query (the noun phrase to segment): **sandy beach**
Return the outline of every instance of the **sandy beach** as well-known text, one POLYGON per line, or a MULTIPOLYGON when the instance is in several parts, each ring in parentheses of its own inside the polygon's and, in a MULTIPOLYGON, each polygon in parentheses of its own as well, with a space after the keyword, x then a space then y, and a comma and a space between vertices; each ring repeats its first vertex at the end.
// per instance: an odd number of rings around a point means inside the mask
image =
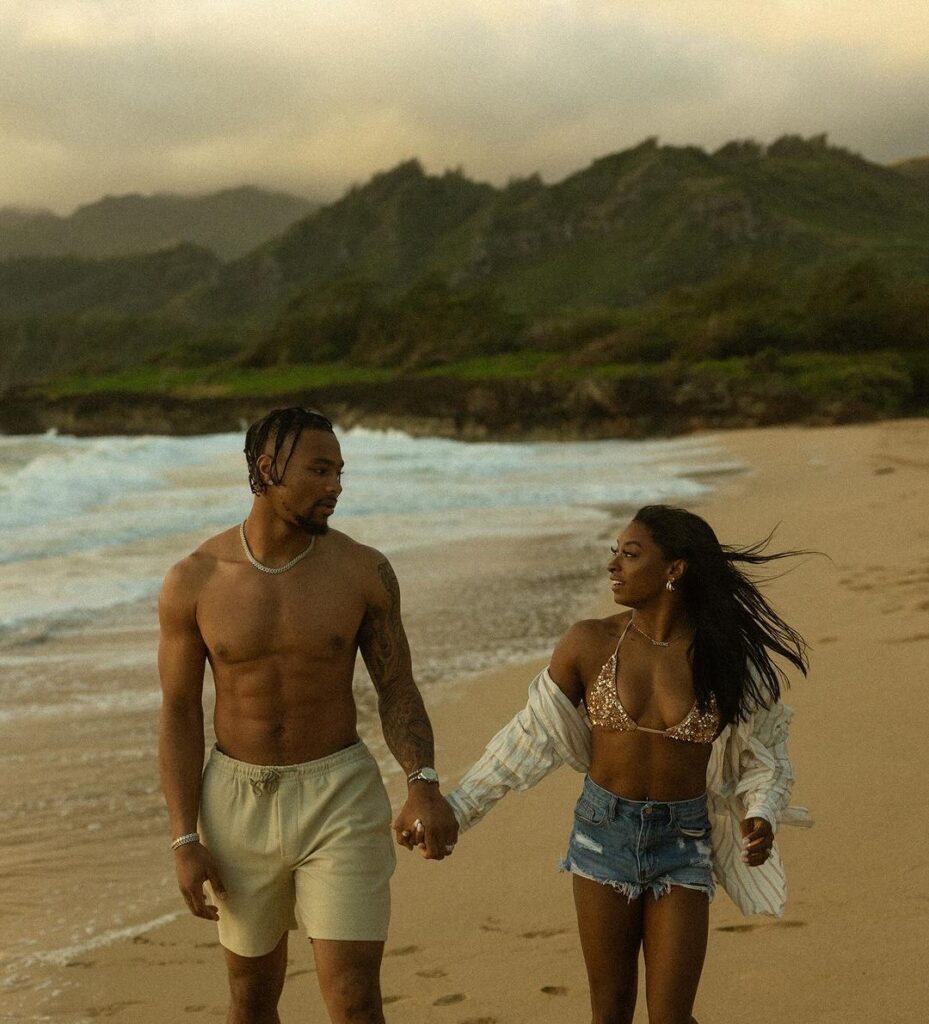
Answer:
MULTIPOLYGON (((797 710, 791 746, 797 777, 794 802, 809 806, 817 823, 813 831, 783 830, 779 836, 791 893, 784 919, 744 918, 721 892, 712 909, 709 954, 695 1011, 702 1024, 737 1024, 773 1020, 802 1024, 922 1022, 929 1002, 929 980, 921 956, 929 943, 929 892, 922 824, 929 802, 924 759, 929 659, 929 421, 915 420, 856 426, 749 430, 719 436, 723 449, 752 469, 720 478, 710 498, 692 504, 730 544, 757 540, 777 525, 775 548, 813 548, 828 555, 797 560, 793 571, 768 585, 776 607, 812 644, 810 680, 796 679, 786 701, 797 710)), ((510 797, 461 840, 454 857, 437 865, 402 852, 393 888, 394 912, 382 975, 387 1018, 407 1024, 560 1024, 589 1020, 586 978, 576 935, 569 879, 557 872, 581 778, 566 768, 529 793, 510 797)), ((213 925, 181 915, 154 929, 30 970, 41 977, 42 1009, 33 1013, 14 991, 0 993, 0 1020, 142 1024, 225 1019, 225 975, 213 925)), ((439 769, 449 788, 493 734, 523 703, 528 682, 545 661, 537 658, 436 689, 429 705, 437 737, 439 769)), ((48 822, 66 844, 68 858, 27 868, 58 891, 64 914, 70 893, 103 871, 134 880, 120 890, 128 901, 140 867, 106 859, 106 818, 91 833, 68 833, 67 822, 48 822)), ((325 1021, 308 944, 297 932, 291 934, 289 975, 281 1006, 282 1022, 325 1021)), ((572 579, 571 614, 608 614, 613 604, 597 561, 572 579)), ((88 791, 106 791, 106 752, 85 750, 79 730, 61 740, 64 759, 86 755, 79 767, 88 791)), ((521 555, 515 543, 476 541, 459 557, 489 561, 518 575, 521 555)), ((557 573, 539 583, 525 573, 512 599, 552 611, 557 573)), ((138 768, 141 823, 161 814, 151 762, 138 768)), ((113 744, 138 743, 143 719, 114 717, 113 744)), ((450 631, 461 608, 453 590, 428 599, 448 601, 450 631)), ((153 884, 170 889, 170 855, 166 852, 153 884)), ((399 803, 402 781, 395 772, 387 780, 395 807, 399 803)), ((648 1019, 641 999, 636 1022, 648 1019)), ((595 559, 594 546, 577 552, 595 559)))

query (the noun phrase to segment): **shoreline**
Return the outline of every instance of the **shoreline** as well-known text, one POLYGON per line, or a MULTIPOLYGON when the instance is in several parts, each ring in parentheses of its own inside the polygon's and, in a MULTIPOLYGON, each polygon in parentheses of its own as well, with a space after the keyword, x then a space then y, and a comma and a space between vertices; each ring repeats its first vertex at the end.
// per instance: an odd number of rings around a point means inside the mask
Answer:
POLYGON ((751 379, 708 375, 686 369, 669 369, 642 379, 634 377, 521 378, 476 380, 447 377, 395 379, 374 384, 340 384, 245 395, 207 394, 200 396, 114 390, 66 395, 38 395, 20 388, 4 392, 0 404, 0 432, 9 435, 39 435, 52 431, 77 437, 158 435, 188 436, 239 431, 274 407, 297 405, 323 410, 341 429, 398 430, 417 437, 431 436, 472 442, 673 438, 703 432, 760 428, 779 425, 824 426, 872 422, 922 413, 878 393, 863 397, 851 389, 848 395, 782 390, 751 379))
MULTIPOLYGON (((923 855, 906 853, 888 876, 894 836, 905 851, 920 812, 929 806, 929 782, 920 770, 925 696, 919 681, 929 672, 929 526, 929 419, 810 430, 793 426, 733 432, 721 439, 728 455, 747 463, 750 472, 720 477, 712 493, 691 504, 728 544, 758 540, 779 523, 773 548, 811 548, 830 556, 793 561, 791 572, 769 584, 774 606, 812 643, 812 678, 795 680, 786 700, 797 712, 790 746, 797 777, 793 801, 810 806, 818 825, 810 832, 785 829, 777 835, 787 866, 790 894, 785 919, 743 918, 721 892, 711 908, 710 948, 695 1012, 698 1019, 744 1024, 772 1015, 801 1024, 827 1024, 866 1019, 876 1006, 888 1024, 916 1021, 929 1000, 929 984, 919 958, 929 938, 929 910, 918 885, 923 855)), ((560 1024, 589 1015, 586 980, 575 928, 569 885, 557 870, 581 778, 565 768, 528 793, 510 796, 462 838, 454 857, 437 865, 401 851, 393 888, 394 914, 384 962, 383 985, 387 1018, 417 1024, 560 1024)), ((167 924, 42 973, 52 997, 42 1018, 66 1024, 86 1024, 101 1017, 123 1024, 224 1019, 226 977, 213 927, 183 915, 167 924)), ((527 684, 545 660, 535 659, 493 670, 427 697, 436 733, 438 767, 449 789, 495 731, 523 705, 527 684)), ((325 1020, 307 942, 294 932, 281 1011, 282 1021, 325 1020)), ((586 607, 600 616, 612 610, 611 596, 592 577, 586 607)), ((394 772, 385 779, 395 808, 400 780, 394 772)), ((534 601, 531 580, 516 600, 534 601)), ((643 998, 635 1022, 646 1021, 643 998)))

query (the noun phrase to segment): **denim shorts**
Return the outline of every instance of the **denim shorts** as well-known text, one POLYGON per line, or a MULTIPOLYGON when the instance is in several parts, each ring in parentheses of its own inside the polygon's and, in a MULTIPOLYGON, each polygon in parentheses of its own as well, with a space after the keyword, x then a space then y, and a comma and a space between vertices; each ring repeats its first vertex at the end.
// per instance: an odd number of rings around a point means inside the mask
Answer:
POLYGON ((574 823, 566 856, 561 865, 563 870, 611 887, 633 901, 649 888, 656 899, 669 892, 672 884, 704 892, 710 901, 715 894, 712 866, 711 828, 705 795, 688 800, 668 802, 630 800, 617 796, 594 783, 588 776, 575 808, 574 823))

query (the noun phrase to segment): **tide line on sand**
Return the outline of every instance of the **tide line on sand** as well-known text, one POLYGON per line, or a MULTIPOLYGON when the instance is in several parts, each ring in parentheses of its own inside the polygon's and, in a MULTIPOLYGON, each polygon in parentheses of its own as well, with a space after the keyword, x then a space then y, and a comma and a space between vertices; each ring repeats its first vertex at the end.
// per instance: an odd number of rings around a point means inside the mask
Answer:
POLYGON ((179 910, 139 924, 110 930, 96 935, 83 942, 53 950, 24 955, 15 959, 14 965, 19 968, 26 968, 37 965, 46 965, 65 966, 85 953, 123 941, 130 940, 175 921, 187 911, 179 910))

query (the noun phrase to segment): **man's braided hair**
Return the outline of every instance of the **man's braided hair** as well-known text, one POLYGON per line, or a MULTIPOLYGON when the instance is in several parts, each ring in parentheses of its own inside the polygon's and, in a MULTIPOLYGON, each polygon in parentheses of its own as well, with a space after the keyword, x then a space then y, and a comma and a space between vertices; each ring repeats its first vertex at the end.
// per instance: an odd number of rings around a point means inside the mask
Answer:
POLYGON ((334 433, 332 422, 320 412, 299 407, 290 407, 273 410, 260 420, 252 424, 247 430, 244 451, 248 468, 250 488, 254 495, 264 494, 268 484, 263 481, 257 467, 257 460, 266 452, 272 456, 271 482, 278 484, 283 478, 290 459, 303 431, 309 429, 334 433), (282 464, 278 459, 284 447, 289 441, 289 448, 282 464))

